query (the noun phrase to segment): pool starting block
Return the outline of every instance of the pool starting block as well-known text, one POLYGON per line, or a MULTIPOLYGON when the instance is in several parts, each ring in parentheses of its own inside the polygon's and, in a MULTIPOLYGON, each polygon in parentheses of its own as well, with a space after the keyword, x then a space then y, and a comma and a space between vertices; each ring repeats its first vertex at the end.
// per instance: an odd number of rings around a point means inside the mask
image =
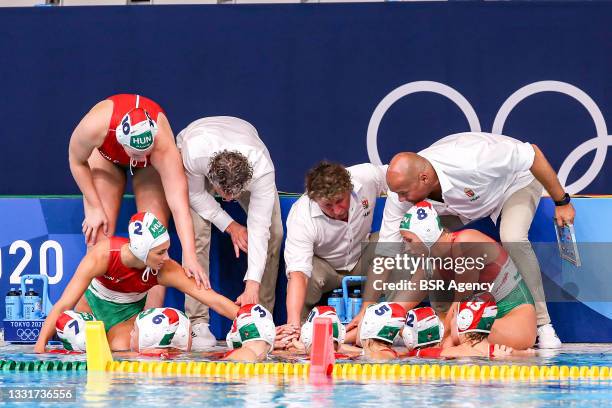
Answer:
POLYGON ((335 356, 332 333, 332 319, 325 317, 316 317, 313 322, 313 338, 310 357, 311 364, 310 369, 310 376, 329 376, 332 374, 335 361, 335 356))

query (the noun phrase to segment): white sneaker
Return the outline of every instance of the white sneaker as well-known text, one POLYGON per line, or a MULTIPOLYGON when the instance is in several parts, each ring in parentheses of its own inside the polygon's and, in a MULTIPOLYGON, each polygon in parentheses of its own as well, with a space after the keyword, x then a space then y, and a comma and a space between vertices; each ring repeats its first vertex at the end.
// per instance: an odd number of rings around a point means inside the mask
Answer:
POLYGON ((537 335, 536 346, 541 349, 557 349, 561 348, 562 344, 553 327, 552 324, 545 324, 537 328, 537 335))
POLYGON ((214 335, 210 331, 208 323, 199 323, 192 326, 192 351, 205 351, 217 345, 217 341, 214 335))

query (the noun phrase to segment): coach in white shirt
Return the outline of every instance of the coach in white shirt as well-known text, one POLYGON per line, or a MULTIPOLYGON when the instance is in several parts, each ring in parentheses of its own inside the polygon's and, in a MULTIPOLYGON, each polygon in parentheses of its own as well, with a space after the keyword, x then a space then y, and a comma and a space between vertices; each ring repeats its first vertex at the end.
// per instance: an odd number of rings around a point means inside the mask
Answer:
POLYGON ((561 344, 551 324, 545 300, 539 263, 528 239, 528 232, 544 187, 556 204, 555 217, 559 225, 573 223, 575 212, 554 171, 538 147, 506 136, 485 133, 468 132, 447 136, 419 153, 400 153, 391 160, 386 178, 391 192, 385 210, 380 233, 380 242, 401 242, 398 225, 406 211, 414 203, 428 198, 442 215, 454 215, 464 223, 488 217, 496 222, 500 216, 500 238, 520 271, 535 299, 538 322, 538 345, 542 348, 558 348, 561 344))
MULTIPOLYGON (((275 170, 268 151, 252 124, 238 118, 222 116, 204 118, 195 121, 177 135, 177 144, 181 152, 188 180, 190 206, 196 237, 196 252, 200 263, 209 274, 209 253, 212 222, 219 230, 230 234, 237 258, 240 250, 248 254, 248 268, 245 275, 245 290, 237 299, 238 305, 260 303, 270 310, 273 309, 283 231, 278 194, 275 183, 275 170), (247 213, 247 227, 242 226, 223 210, 213 196, 216 191, 226 201, 236 200, 247 213)), ((191 297, 186 296, 185 309, 193 324, 194 340, 193 344, 196 349, 212 345, 216 341, 208 329, 208 308, 191 297)))
POLYGON ((362 243, 375 240, 370 235, 376 199, 387 191, 385 179, 386 166, 379 166, 371 164, 361 164, 346 168, 340 164, 325 162, 321 162, 308 172, 306 179, 306 193, 293 204, 287 219, 287 234, 284 253, 288 280, 287 295, 287 326, 299 331, 300 324, 309 311, 320 299, 323 293, 340 287, 343 277, 349 275, 363 275, 368 270, 361 267, 362 255, 362 243))

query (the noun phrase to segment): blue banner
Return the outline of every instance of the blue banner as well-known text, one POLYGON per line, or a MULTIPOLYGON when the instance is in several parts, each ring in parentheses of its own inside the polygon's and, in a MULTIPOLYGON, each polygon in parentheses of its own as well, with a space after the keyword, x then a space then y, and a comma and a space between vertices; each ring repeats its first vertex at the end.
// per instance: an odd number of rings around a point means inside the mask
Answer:
POLYGON ((3 126, 0 194, 70 194, 79 192, 68 169, 67 150, 70 134, 82 117, 95 103, 114 93, 138 92, 159 102, 167 111, 175 134, 196 118, 215 115, 235 115, 253 123, 268 146, 277 169, 277 184, 282 191, 302 191, 304 172, 322 157, 350 164, 371 161, 387 162, 397 150, 421 150, 445 135, 470 129, 503 133, 541 146, 570 192, 604 194, 612 191, 612 181, 604 170, 609 139, 607 123, 612 114, 612 92, 608 89, 612 70, 611 2, 466 2, 210 6, 0 8, 0 82, 4 96, 0 100, 0 120, 3 126))

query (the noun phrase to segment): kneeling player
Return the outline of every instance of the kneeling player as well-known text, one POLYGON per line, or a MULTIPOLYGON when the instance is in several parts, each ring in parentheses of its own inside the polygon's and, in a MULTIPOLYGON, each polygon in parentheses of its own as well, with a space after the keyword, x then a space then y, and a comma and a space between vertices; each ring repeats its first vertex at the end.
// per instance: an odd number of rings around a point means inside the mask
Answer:
POLYGON ((343 344, 345 339, 346 331, 344 326, 340 321, 335 309, 330 306, 316 306, 311 311, 308 316, 306 321, 301 328, 299 340, 295 340, 294 339, 288 351, 298 352, 304 354, 308 354, 310 353, 313 340, 314 326, 314 319, 319 317, 328 318, 332 321, 332 335, 335 351, 338 352, 343 344))
POLYGON ((181 266, 168 257, 169 235, 166 229, 152 213, 136 213, 129 222, 129 238, 115 237, 98 243, 84 257, 59 300, 54 306, 43 324, 39 338, 34 348, 35 352, 44 352, 46 343, 56 333, 56 321, 63 312, 73 309, 79 312, 91 313, 96 319, 104 322, 111 350, 116 351, 129 349, 131 331, 136 317, 145 307, 148 291, 158 284, 167 287, 173 287, 195 298, 227 318, 233 319, 239 307, 230 300, 210 289, 198 288, 194 279, 186 277, 181 266))
POLYGON ((421 307, 410 310, 407 314, 405 326, 402 330, 402 337, 405 345, 408 351, 408 356, 414 356, 427 357, 429 352, 432 348, 439 347, 444 336, 445 330, 443 323, 431 307, 421 307))
POLYGON ((133 329, 130 334, 130 349, 137 352, 156 355, 167 352, 177 352, 182 351, 187 352, 191 350, 191 324, 185 313, 173 308, 150 308, 140 313, 134 323, 133 329))
POLYGON ((485 292, 473 295, 466 299, 454 304, 449 313, 451 322, 451 335, 453 346, 444 348, 436 347, 422 350, 418 355, 422 357, 434 358, 439 357, 501 357, 511 355, 525 355, 534 354, 532 349, 517 351, 508 346, 491 343, 488 338, 497 315, 497 306, 492 294, 485 292))
POLYGON ((359 326, 359 338, 358 343, 363 349, 363 355, 367 358, 377 360, 388 360, 397 358, 398 354, 392 347, 392 346, 397 335, 404 326, 406 313, 404 308, 397 303, 384 302, 370 305, 366 310, 363 318, 359 326))
POLYGON ((251 362, 257 362, 265 360, 273 348, 276 330, 271 313, 265 308, 258 304, 250 304, 241 307, 226 338, 227 344, 231 351, 225 355, 223 359, 227 360, 251 362))

